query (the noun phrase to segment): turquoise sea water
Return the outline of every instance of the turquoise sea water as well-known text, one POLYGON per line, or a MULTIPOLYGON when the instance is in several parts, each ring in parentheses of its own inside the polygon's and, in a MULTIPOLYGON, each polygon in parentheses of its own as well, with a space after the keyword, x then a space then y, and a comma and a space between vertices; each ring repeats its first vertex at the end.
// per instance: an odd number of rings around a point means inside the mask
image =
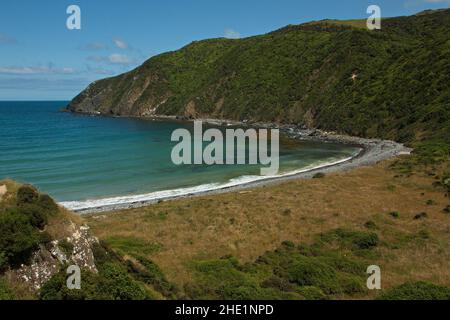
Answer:
MULTIPOLYGON (((97 117, 58 112, 68 102, 0 102, 0 179, 9 178, 34 184, 43 192, 48 193, 59 201, 77 203, 84 203, 88 200, 140 195, 175 189, 180 190, 201 190, 203 186, 220 186, 231 182, 235 184, 258 179, 259 166, 239 165, 230 166, 220 165, 209 166, 203 165, 174 165, 170 159, 172 148, 176 143, 169 141, 173 130, 183 127, 192 130, 193 123, 167 122, 122 118, 97 117)), ((335 144, 306 142, 286 142, 281 141, 280 152, 280 174, 350 157, 358 151, 354 148, 335 144)))

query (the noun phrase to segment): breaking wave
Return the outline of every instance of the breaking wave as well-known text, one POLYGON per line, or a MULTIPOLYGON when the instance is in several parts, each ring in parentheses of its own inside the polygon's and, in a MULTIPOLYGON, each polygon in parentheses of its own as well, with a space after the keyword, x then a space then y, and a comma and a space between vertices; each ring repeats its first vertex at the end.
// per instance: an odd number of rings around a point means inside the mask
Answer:
POLYGON ((95 199, 79 201, 72 201, 60 202, 61 205, 70 210, 77 212, 92 210, 98 210, 104 208, 125 208, 132 205, 143 203, 149 203, 162 200, 199 194, 206 192, 220 190, 247 184, 259 181, 290 176, 339 164, 353 159, 361 150, 352 156, 342 159, 336 159, 317 162, 306 167, 296 170, 271 176, 266 176, 246 175, 231 179, 224 183, 214 183, 204 184, 196 186, 176 189, 159 191, 144 194, 121 196, 99 199, 95 199))

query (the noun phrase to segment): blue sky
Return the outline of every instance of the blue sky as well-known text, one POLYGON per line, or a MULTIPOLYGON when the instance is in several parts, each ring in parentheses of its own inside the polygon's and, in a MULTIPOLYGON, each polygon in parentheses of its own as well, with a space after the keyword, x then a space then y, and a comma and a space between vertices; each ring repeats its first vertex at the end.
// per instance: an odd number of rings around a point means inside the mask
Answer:
POLYGON ((150 57, 163 52, 177 49, 195 40, 220 37, 245 37, 268 32, 286 25, 328 18, 340 19, 365 18, 368 5, 375 4, 380 5, 383 16, 409 15, 428 8, 450 8, 450 0, 311 0, 229 0, 225 1, 207 0, 41 0, 2 0, 0 6, 0 100, 69 100, 94 80, 122 73, 137 66, 150 57), (74 4, 81 8, 81 30, 67 30, 67 7, 74 4))

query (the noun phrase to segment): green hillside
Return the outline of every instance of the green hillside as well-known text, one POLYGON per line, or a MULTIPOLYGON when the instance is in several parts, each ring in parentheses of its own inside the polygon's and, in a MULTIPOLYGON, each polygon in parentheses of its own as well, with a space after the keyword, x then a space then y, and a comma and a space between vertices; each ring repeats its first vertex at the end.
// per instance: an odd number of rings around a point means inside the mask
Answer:
POLYGON ((450 9, 423 13, 412 16, 384 19, 380 31, 370 31, 362 27, 362 22, 357 20, 341 21, 327 20, 299 25, 291 25, 268 34, 238 40, 216 39, 194 42, 179 50, 155 56, 136 69, 119 76, 98 81, 75 98, 67 107, 71 111, 120 115, 182 115, 192 117, 211 117, 229 119, 265 121, 297 124, 361 136, 387 138, 403 142, 436 140, 449 144, 450 118, 450 9))

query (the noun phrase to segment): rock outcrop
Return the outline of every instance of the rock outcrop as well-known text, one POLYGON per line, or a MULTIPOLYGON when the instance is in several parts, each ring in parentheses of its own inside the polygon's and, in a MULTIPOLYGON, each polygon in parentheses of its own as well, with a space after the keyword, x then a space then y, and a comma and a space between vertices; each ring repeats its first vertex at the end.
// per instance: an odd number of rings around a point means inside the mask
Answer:
POLYGON ((20 266, 20 268, 8 271, 8 276, 22 283, 32 291, 37 291, 55 274, 60 271, 63 266, 76 265, 83 269, 97 273, 92 247, 93 243, 98 243, 98 239, 90 234, 88 226, 77 226, 73 223, 71 226, 72 231, 72 235, 62 240, 55 240, 46 245, 40 245, 38 250, 34 253, 29 264, 20 266), (68 253, 66 248, 61 248, 59 243, 63 240, 73 249, 68 253))

